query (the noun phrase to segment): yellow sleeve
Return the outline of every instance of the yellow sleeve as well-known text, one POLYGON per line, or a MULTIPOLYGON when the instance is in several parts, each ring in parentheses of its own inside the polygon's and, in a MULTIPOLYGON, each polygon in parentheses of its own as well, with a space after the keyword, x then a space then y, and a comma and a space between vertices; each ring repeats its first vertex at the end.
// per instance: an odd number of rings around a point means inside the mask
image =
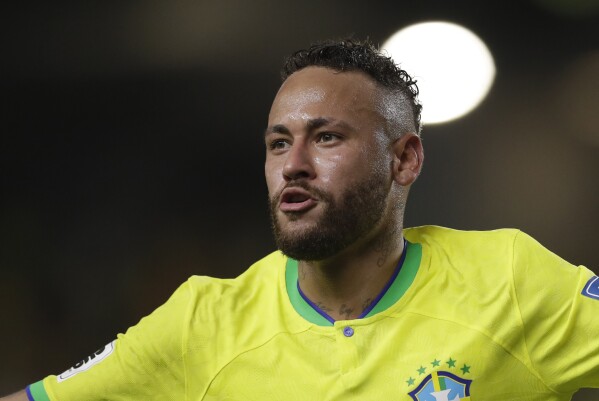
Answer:
POLYGON ((185 379, 183 361, 183 346, 184 331, 187 326, 187 314, 191 297, 189 284, 185 283, 173 294, 167 302, 126 332, 118 335, 116 340, 96 352, 70 369, 59 375, 46 377, 43 381, 43 387, 38 383, 31 386, 30 396, 36 401, 44 400, 44 395, 52 401, 109 400, 114 401, 137 400, 185 400, 185 379))
POLYGON ((529 354, 530 362, 546 385, 559 393, 571 393, 581 388, 599 388, 599 295, 594 297, 584 291, 593 288, 596 275, 584 266, 575 266, 565 261, 545 248, 528 235, 520 232, 515 238, 513 260, 514 285, 523 326, 525 344, 529 354))

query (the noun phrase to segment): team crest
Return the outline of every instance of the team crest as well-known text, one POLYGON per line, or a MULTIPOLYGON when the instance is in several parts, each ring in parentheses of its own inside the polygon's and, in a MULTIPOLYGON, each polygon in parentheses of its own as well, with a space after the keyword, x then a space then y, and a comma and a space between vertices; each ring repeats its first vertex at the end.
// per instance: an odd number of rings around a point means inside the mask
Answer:
POLYGON ((417 388, 409 393, 414 401, 461 401, 470 400, 470 388, 471 380, 461 378, 449 372, 443 371, 435 371, 430 374, 419 384, 417 388))
POLYGON ((594 276, 588 281, 583 289, 582 294, 583 295, 590 298, 599 300, 599 278, 598 276, 594 276))

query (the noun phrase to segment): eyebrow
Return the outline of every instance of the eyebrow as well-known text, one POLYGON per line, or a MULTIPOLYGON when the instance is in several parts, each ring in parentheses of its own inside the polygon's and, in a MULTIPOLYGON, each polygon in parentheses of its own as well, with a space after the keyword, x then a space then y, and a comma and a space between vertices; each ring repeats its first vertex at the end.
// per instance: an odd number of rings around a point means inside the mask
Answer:
POLYGON ((326 125, 331 124, 332 120, 326 118, 320 117, 321 118, 317 118, 309 120, 307 124, 308 131, 312 131, 326 125))
POLYGON ((284 125, 280 124, 278 124, 271 126, 267 127, 267 128, 264 133, 265 137, 271 133, 287 134, 290 135, 291 133, 289 129, 284 125))
MULTIPOLYGON (((308 131, 312 131, 327 125, 331 125, 350 130, 354 129, 348 124, 342 121, 337 120, 323 117, 320 117, 309 120, 306 125, 308 131)), ((267 127, 264 134, 265 136, 271 133, 277 133, 282 134, 291 135, 290 131, 285 125, 279 124, 267 127)))

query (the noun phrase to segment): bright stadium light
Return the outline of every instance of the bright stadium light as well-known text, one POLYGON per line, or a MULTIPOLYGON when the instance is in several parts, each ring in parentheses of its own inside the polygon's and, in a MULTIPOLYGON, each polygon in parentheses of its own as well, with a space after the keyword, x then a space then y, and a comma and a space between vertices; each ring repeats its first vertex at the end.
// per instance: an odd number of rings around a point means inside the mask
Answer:
POLYGON ((420 92, 419 99, 423 105, 422 122, 432 124, 446 122, 461 117, 475 108, 487 95, 495 76, 495 66, 491 53, 481 39, 464 27, 452 23, 442 22, 425 22, 406 27, 393 35, 383 44, 382 49, 388 53, 400 67, 417 79, 420 92))

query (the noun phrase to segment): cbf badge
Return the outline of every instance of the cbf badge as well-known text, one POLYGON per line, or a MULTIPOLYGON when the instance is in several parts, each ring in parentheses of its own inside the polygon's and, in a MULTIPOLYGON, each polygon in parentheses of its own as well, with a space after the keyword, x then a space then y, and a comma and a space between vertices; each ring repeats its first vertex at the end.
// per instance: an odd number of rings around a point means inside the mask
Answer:
POLYGON ((427 376, 419 385, 416 389, 409 393, 414 401, 453 401, 470 400, 470 386, 471 380, 464 379, 445 371, 435 371, 427 376))
POLYGON ((421 366, 416 371, 420 377, 418 380, 411 376, 406 382, 409 387, 416 386, 407 394, 415 401, 471 401, 470 396, 470 387, 472 380, 462 377, 470 374, 471 367, 465 364, 459 369, 456 360, 449 358, 450 359, 442 364, 454 370, 460 371, 461 376, 445 370, 441 370, 443 367, 440 360, 436 359, 429 364, 432 366, 428 374, 429 367, 421 366))
POLYGON ((583 295, 590 298, 599 300, 599 278, 598 276, 594 276, 588 281, 583 289, 582 294, 583 295))

